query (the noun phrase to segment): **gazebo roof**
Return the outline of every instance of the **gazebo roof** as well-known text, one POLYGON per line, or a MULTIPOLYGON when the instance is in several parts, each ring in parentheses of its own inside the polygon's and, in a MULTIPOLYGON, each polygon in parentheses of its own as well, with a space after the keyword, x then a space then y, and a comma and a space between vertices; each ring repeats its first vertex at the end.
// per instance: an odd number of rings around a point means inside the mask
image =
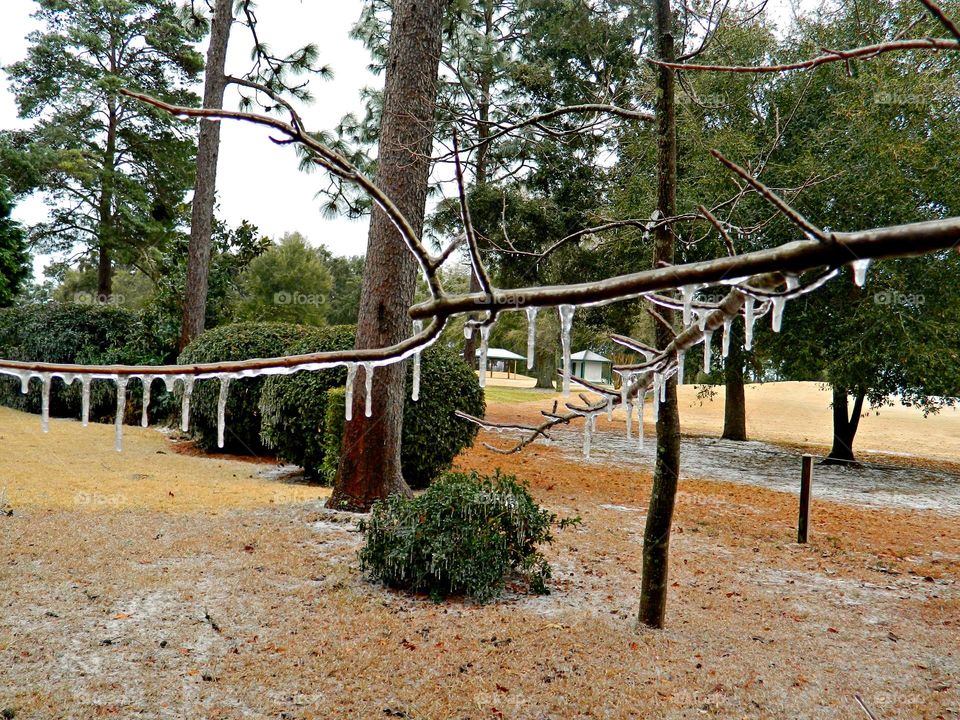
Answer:
POLYGON ((590 361, 604 363, 612 363, 611 360, 590 350, 584 350, 579 352, 571 354, 571 360, 580 361, 590 361))
MULTIPOLYGON (((487 359, 504 360, 525 360, 525 357, 502 348, 488 348, 487 353, 487 359)), ((480 349, 476 349, 476 354, 479 358, 480 353, 480 349)))

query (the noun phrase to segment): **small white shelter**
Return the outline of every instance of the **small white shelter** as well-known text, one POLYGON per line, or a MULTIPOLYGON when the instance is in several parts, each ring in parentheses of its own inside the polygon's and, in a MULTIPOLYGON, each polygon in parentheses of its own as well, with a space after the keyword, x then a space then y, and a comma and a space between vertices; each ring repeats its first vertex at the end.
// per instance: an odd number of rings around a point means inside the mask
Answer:
POLYGON ((590 350, 585 350, 571 354, 572 374, 593 382, 611 383, 612 379, 612 372, 613 362, 609 359, 590 350))
MULTIPOLYGON (((509 378, 512 366, 513 375, 517 373, 517 362, 527 360, 524 356, 518 354, 502 348, 487 348, 487 367, 488 373, 497 372, 506 372, 509 378)), ((476 349, 476 357, 480 358, 480 350, 476 349)))

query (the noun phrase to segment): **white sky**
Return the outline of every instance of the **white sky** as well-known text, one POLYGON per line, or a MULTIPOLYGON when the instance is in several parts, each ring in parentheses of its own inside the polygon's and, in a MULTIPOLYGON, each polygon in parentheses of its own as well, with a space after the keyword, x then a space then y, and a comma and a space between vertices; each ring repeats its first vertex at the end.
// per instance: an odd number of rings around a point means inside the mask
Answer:
MULTIPOLYGON (((367 220, 324 219, 319 212, 320 201, 313 197, 325 181, 322 173, 307 174, 300 172, 294 148, 277 146, 269 141, 265 130, 239 123, 223 122, 218 179, 219 216, 234 226, 245 218, 258 226, 263 233, 276 238, 288 231, 300 231, 315 244, 323 243, 337 254, 361 254, 365 251, 367 220)), ((362 0, 271 0, 258 4, 259 34, 279 56, 313 41, 320 49, 320 61, 334 70, 333 81, 312 80, 313 104, 299 109, 310 129, 332 129, 346 112, 362 113, 360 89, 383 82, 368 72, 369 55, 360 43, 348 38, 349 29, 361 14, 362 0)), ((37 5, 31 0, 3 0, 4 19, 0 26, 0 67, 23 59, 27 49, 26 34, 38 26, 30 17, 37 5)), ((249 46, 246 28, 234 27, 227 71, 240 75, 248 67, 249 46)), ((0 73, 0 129, 26 125, 16 117, 16 107, 5 74, 0 73)), ((17 205, 15 217, 28 225, 42 219, 46 208, 36 196, 17 205)), ((38 276, 46 260, 38 258, 34 269, 38 276)), ((228 93, 227 104, 237 98, 228 93)))

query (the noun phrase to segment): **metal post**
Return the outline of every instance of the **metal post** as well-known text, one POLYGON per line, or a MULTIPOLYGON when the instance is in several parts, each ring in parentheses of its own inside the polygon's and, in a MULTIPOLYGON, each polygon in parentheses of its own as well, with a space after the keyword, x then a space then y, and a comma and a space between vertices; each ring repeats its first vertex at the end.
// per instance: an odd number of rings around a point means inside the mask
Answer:
POLYGON ((797 542, 801 544, 807 543, 809 523, 809 515, 813 474, 813 456, 805 454, 802 458, 802 467, 800 497, 797 542))

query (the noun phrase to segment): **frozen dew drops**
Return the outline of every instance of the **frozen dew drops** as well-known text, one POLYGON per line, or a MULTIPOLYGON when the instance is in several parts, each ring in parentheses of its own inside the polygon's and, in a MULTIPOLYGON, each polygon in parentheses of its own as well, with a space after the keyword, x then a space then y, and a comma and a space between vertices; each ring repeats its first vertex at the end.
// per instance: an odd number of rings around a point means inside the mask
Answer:
POLYGON ((538 307, 527 307, 526 312, 528 325, 527 344, 527 369, 532 369, 534 366, 535 340, 536 336, 536 320, 538 307))
MULTIPOLYGON (((419 401, 420 391, 421 359, 421 352, 415 352, 413 359, 413 366, 412 389, 411 397, 414 402, 419 401)), ((413 320, 413 330, 415 335, 421 334, 423 328, 423 324, 421 320, 413 320)))
POLYGON ((861 288, 865 285, 867 273, 871 263, 871 259, 859 259, 852 262, 851 265, 856 286, 861 288))
POLYGON ((220 384, 217 408, 217 438, 218 448, 224 448, 225 422, 225 415, 231 378, 223 375, 220 379, 220 384))
POLYGON ((354 388, 357 371, 357 365, 354 363, 348 363, 345 390, 345 420, 348 422, 352 421, 353 406, 354 388))
POLYGON ((117 402, 115 422, 115 448, 117 452, 122 452, 124 411, 126 406, 126 391, 128 382, 128 378, 124 376, 114 376, 114 380, 116 384, 116 394, 117 402))
POLYGON ((373 389, 373 375, 374 371, 373 364, 369 362, 362 363, 365 376, 365 417, 372 417, 373 389))
POLYGON ((559 312, 561 327, 561 340, 563 355, 563 397, 566 398, 570 396, 570 380, 572 371, 571 364, 571 335, 572 325, 575 309, 573 305, 566 304, 559 306, 559 312))
POLYGON ((50 391, 52 378, 50 374, 41 374, 42 387, 41 394, 41 426, 42 432, 47 433, 49 429, 50 391))

